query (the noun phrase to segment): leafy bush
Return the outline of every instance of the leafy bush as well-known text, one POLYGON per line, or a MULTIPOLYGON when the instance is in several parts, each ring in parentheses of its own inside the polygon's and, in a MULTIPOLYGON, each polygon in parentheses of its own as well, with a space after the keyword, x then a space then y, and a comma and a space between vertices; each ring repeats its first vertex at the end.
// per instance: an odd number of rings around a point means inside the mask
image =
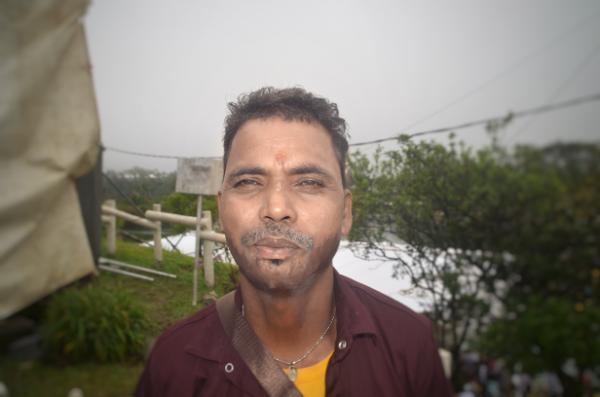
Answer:
MULTIPOLYGON (((163 212, 168 212, 196 217, 197 212, 197 205, 198 197, 195 195, 177 192, 173 192, 162 199, 161 203, 163 212)), ((216 199, 216 196, 203 196, 202 201, 202 207, 203 211, 211 211, 211 214, 214 228, 218 220, 218 211, 216 199)), ((175 234, 180 234, 192 229, 186 226, 170 223, 163 223, 163 227, 167 227, 170 233, 175 234)))
POLYGON ((148 328, 149 322, 143 308, 124 291, 110 291, 91 284, 84 287, 67 289, 55 295, 48 305, 43 338, 45 351, 48 357, 59 362, 70 363, 86 361, 107 362, 119 362, 143 357, 146 339, 145 332, 148 328))

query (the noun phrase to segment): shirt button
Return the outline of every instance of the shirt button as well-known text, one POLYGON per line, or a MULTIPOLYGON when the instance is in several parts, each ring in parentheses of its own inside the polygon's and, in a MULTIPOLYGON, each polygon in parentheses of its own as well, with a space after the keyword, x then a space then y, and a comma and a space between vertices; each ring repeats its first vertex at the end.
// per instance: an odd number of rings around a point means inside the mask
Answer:
POLYGON ((224 368, 226 373, 232 373, 234 370, 234 365, 231 363, 227 363, 224 368))
POLYGON ((347 343, 346 340, 340 340, 338 343, 338 348, 341 350, 345 349, 347 347, 347 343))

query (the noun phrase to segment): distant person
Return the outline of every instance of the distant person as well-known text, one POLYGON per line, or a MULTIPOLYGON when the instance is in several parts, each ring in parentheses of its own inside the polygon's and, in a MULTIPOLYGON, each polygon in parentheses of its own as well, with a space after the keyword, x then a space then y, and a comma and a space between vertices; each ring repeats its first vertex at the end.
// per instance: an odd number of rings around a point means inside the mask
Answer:
POLYGON ((545 371, 540 373, 535 376, 532 384, 531 391, 531 397, 561 397, 563 394, 563 387, 561 382, 557 375, 553 372, 549 372, 545 371))
POLYGON ((476 389, 475 385, 473 383, 475 382, 468 382, 463 385, 463 390, 459 393, 458 393, 457 397, 477 397, 477 395, 475 391, 476 389))
POLYGON ((528 374, 523 372, 521 364, 515 366, 515 370, 511 377, 511 381, 513 392, 513 397, 526 397, 529 392, 531 382, 531 378, 528 374))
POLYGON ((229 106, 230 114, 226 117, 224 141, 224 177, 218 199, 220 221, 230 249, 240 269, 240 284, 234 294, 228 295, 167 331, 157 340, 135 392, 135 396, 374 396, 441 397, 451 396, 429 322, 406 307, 374 290, 338 274, 331 264, 341 238, 349 232, 352 224, 352 196, 345 181, 345 165, 348 148, 344 120, 339 116, 337 106, 300 88, 282 89, 264 88, 243 96, 229 106))

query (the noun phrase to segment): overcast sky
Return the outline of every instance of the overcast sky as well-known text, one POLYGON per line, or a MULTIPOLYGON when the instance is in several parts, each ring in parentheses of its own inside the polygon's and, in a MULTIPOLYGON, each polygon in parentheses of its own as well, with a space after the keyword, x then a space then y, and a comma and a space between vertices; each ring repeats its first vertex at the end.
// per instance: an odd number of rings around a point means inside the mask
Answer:
MULTIPOLYGON (((195 1, 106 0, 93 2, 85 19, 101 123, 102 141, 108 147, 155 154, 195 157, 221 156, 221 136, 227 103, 242 93, 264 86, 301 86, 336 102, 349 125, 351 143, 451 125, 600 92, 600 1, 581 1, 409 1, 195 1)), ((600 100, 588 104, 514 122, 502 133, 503 142, 543 144, 555 141, 600 141, 600 100)), ((177 161, 132 156, 108 151, 104 155, 104 169, 121 169, 137 166, 173 171, 177 161)), ((487 139, 482 127, 459 131, 457 136, 475 147, 484 144, 487 139)))

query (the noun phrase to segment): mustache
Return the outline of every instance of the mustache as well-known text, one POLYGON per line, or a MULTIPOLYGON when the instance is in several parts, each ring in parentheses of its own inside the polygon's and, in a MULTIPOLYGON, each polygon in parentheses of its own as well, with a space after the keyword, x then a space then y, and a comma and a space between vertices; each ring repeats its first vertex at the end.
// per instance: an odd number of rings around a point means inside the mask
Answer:
POLYGON ((241 237, 241 244, 248 246, 253 245, 266 238, 283 238, 297 245, 301 248, 308 251, 312 249, 314 244, 313 237, 295 230, 288 226, 281 224, 271 222, 265 224, 265 226, 257 228, 245 233, 241 237))

